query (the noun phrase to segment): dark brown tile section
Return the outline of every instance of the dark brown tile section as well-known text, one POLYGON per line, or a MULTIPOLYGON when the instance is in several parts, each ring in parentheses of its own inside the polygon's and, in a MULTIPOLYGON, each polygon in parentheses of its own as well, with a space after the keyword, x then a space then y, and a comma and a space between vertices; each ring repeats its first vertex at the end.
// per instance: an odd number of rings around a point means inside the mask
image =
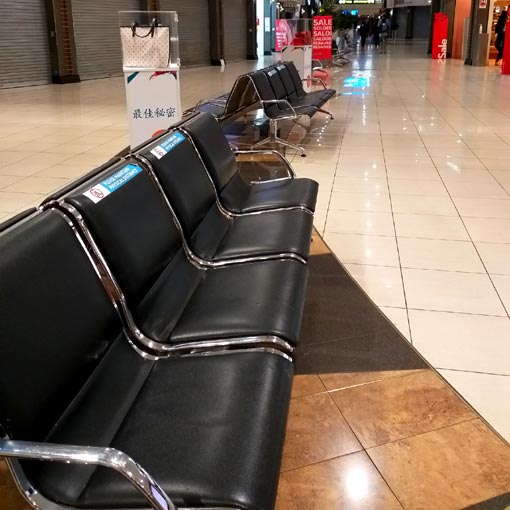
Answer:
POLYGON ((506 493, 480 503, 467 507, 462 510, 506 510, 510 509, 510 493, 506 493))
POLYGON ((291 397, 294 398, 319 393, 327 391, 326 390, 318 375, 308 374, 310 375, 298 375, 294 376, 293 380, 292 393, 291 397))
POLYGON ((290 408, 282 464, 282 472, 358 451, 363 449, 328 394, 324 393, 292 399, 290 408))
POLYGON ((420 370, 429 368, 404 339, 394 332, 393 325, 363 336, 345 338, 335 341, 312 345, 300 344, 296 350, 295 361, 297 374, 319 373, 326 388, 330 390, 368 382, 398 375, 404 375, 413 370, 420 370))
POLYGON ((403 510, 400 505, 365 453, 361 452, 287 472, 281 474, 276 510, 403 510))
POLYGON ((367 451, 384 478, 405 508, 411 510, 433 509, 438 510, 456 510, 487 499, 507 491, 510 486, 510 447, 502 441, 480 421, 477 419, 374 448, 367 451))
POLYGON ((6 464, 0 460, 0 508, 3 510, 25 510, 30 507, 27 502, 22 497, 16 487, 8 469, 6 464))
POLYGON ((404 377, 395 378, 330 393, 333 399, 364 447, 368 448, 451 425, 476 418, 476 416, 438 376, 429 370, 420 372, 404 377))

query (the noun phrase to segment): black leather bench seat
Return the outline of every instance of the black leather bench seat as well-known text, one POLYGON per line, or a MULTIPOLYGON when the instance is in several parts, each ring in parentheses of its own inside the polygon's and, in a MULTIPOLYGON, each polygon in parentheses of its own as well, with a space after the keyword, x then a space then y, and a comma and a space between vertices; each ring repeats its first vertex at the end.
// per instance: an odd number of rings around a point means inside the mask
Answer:
POLYGON ((191 118, 181 126, 192 138, 200 154, 215 185, 221 201, 226 208, 236 213, 252 212, 270 209, 292 207, 302 207, 314 212, 318 191, 318 183, 310 179, 300 178, 275 181, 259 182, 251 184, 245 181, 238 170, 238 163, 222 131, 213 118, 206 114, 201 114, 191 118))
MULTIPOLYGON (((293 370, 288 358, 264 349, 150 360, 143 358, 128 342, 122 331, 122 324, 82 246, 66 219, 54 210, 40 212, 0 234, 0 310, 2 321, 0 336, 0 425, 13 439, 38 442, 116 448, 129 455, 149 472, 177 504, 188 507, 231 507, 249 510, 272 510, 274 506, 293 370)), ((147 508, 147 501, 120 475, 103 467, 52 462, 21 461, 21 465, 31 484, 47 498, 60 504, 82 508, 147 508)))
POLYGON ((162 342, 186 342, 252 336, 275 335, 295 345, 299 339, 300 320, 306 287, 307 267, 296 261, 268 261, 237 265, 226 268, 203 271, 192 266, 181 252, 163 272, 138 306, 132 307, 136 322, 145 334, 162 342), (268 285, 275 290, 271 295, 266 292, 268 285))
MULTIPOLYGON (((69 411, 46 438, 49 442, 111 446, 128 454, 143 466, 158 482, 176 505, 189 507, 216 506, 258 510, 272 510, 274 505, 293 369, 292 364, 283 358, 269 353, 246 352, 200 357, 189 357, 152 361, 142 360, 124 340, 117 340, 69 411)), ((45 495, 63 503, 92 508, 146 508, 146 501, 123 477, 109 470, 79 466, 33 464, 28 474, 45 495)))
POLYGON ((185 235, 194 253, 204 259, 218 261, 249 256, 266 256, 290 253, 297 255, 304 259, 308 259, 310 239, 313 226, 313 216, 304 210, 288 210, 264 212, 260 214, 229 217, 218 207, 215 188, 202 159, 189 138, 180 132, 174 132, 161 140, 150 145, 140 153, 150 164, 181 225, 185 235), (163 147, 173 139, 176 143, 165 155, 161 155, 159 147, 163 147))
MULTIPOLYGON (((126 298, 128 306, 142 332, 153 339, 162 342, 195 341, 209 339, 256 335, 276 335, 293 344, 297 344, 308 271, 304 264, 293 259, 264 261, 215 269, 200 269, 189 262, 182 248, 181 237, 162 197, 146 172, 141 171, 111 194, 95 203, 88 197, 89 191, 118 171, 125 162, 101 174, 66 197, 65 201, 79 210, 126 298)), ((219 233, 212 230, 203 232, 213 237, 219 233)), ((304 218, 312 218, 308 213, 301 212, 304 218)), ((284 239, 293 239, 291 232, 284 239)), ((263 236, 264 230, 255 230, 263 236)), ((241 229, 239 236, 246 235, 241 229)), ((229 255, 225 244, 224 252, 229 255)), ((309 241, 308 232, 304 238, 309 241)))

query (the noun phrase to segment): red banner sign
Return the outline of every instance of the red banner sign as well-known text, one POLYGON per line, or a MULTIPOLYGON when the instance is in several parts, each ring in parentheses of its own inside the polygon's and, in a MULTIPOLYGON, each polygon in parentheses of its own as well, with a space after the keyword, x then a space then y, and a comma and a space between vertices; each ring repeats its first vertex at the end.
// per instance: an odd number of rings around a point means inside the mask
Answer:
POLYGON ((510 19, 508 19, 506 23, 505 35, 504 42, 503 50, 502 67, 502 74, 510 74, 510 19))
POLYGON ((331 60, 332 56, 332 16, 315 16, 313 19, 313 51, 312 58, 319 60, 331 60))
POLYGON ((434 14, 433 31, 432 56, 433 59, 446 59, 447 50, 448 24, 448 16, 443 13, 439 12, 434 14))

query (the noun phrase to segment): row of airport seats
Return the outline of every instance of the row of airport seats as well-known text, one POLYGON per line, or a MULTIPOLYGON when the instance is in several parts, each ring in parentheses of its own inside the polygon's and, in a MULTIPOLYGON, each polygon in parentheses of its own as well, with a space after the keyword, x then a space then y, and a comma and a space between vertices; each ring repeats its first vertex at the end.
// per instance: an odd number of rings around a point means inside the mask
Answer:
POLYGON ((0 457, 7 460, 21 491, 34 508, 144 509, 173 510, 177 508, 267 510, 274 509, 293 374, 293 351, 298 342, 308 274, 307 262, 318 186, 313 180, 296 178, 287 162, 274 151, 233 153, 218 123, 207 113, 193 114, 154 140, 98 168, 53 194, 36 210, 27 211, 0 226, 0 457), (239 158, 248 163, 249 180, 241 174, 239 158))
POLYGON ((323 89, 306 92, 303 87, 303 80, 293 62, 283 62, 239 76, 236 80, 230 93, 213 99, 201 100, 192 110, 207 112, 213 115, 220 123, 233 120, 238 116, 260 106, 269 120, 269 136, 257 143, 254 147, 270 143, 283 145, 299 151, 305 156, 305 148, 278 137, 278 122, 282 120, 290 120, 297 121, 301 115, 311 118, 319 111, 333 118, 332 114, 323 108, 328 101, 336 95, 336 91, 326 87, 325 83, 319 78, 309 78, 314 82, 322 83, 323 89))

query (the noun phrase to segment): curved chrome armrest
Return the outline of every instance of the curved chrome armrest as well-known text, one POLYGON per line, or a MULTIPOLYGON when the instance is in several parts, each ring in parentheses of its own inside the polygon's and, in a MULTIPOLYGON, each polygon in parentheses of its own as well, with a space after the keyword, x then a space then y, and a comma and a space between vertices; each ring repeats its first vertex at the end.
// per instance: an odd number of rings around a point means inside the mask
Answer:
POLYGON ((294 116, 279 116, 278 119, 296 118, 298 115, 294 108, 290 103, 288 100, 282 99, 275 99, 273 100, 262 100, 260 101, 263 105, 267 103, 268 104, 277 104, 282 103, 286 105, 292 112, 294 116))
POLYGON ((327 86, 323 79, 317 77, 313 77, 311 78, 312 82, 318 82, 322 85, 324 89, 327 89, 327 86))
POLYGON ((194 108, 196 108, 195 109, 204 104, 210 104, 223 107, 226 106, 227 100, 225 99, 216 98, 212 99, 203 99, 197 102, 194 108))
MULTIPOLYGON (((234 155, 241 154, 271 154, 276 156, 283 162, 290 177, 295 178, 296 175, 289 161, 279 152, 275 150, 236 150, 234 155)), ((251 181, 254 183, 262 181, 251 181)))
POLYGON ((115 470, 127 479, 147 500, 154 510, 177 510, 175 506, 155 480, 138 464, 126 454, 118 450, 111 448, 92 447, 31 442, 0 439, 0 457, 18 459, 23 459, 60 462, 78 464, 89 464, 107 467, 115 470))

